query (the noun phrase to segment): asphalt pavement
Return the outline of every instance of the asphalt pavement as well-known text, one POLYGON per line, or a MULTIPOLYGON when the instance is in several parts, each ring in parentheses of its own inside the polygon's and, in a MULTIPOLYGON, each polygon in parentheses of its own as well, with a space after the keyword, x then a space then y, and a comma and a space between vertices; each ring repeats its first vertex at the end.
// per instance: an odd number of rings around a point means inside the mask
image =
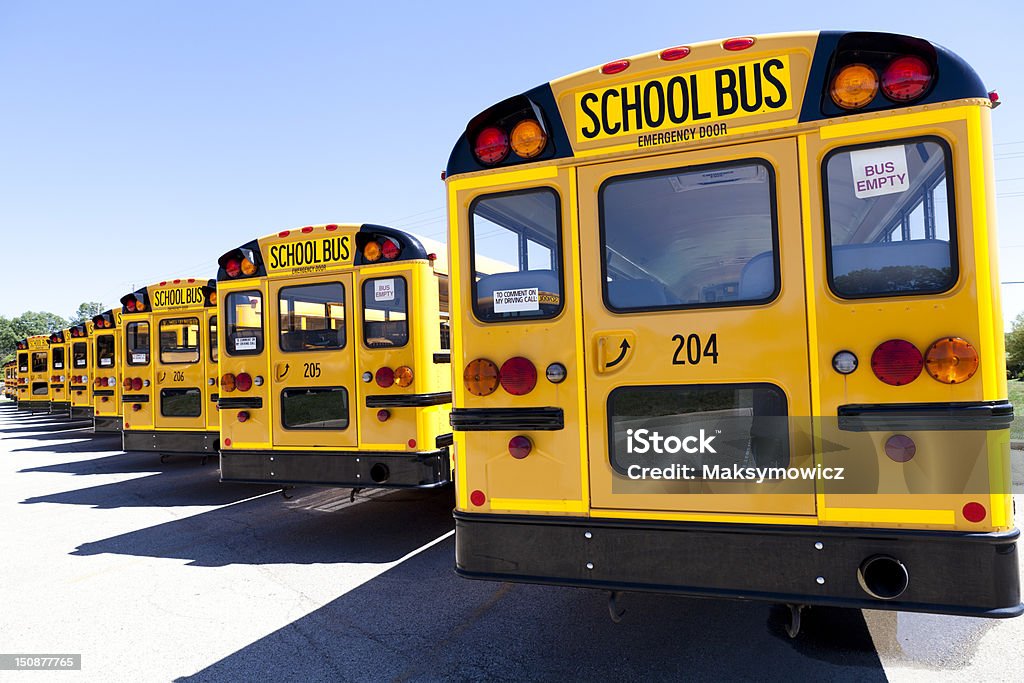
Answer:
POLYGON ((452 491, 359 491, 298 487, 288 500, 271 487, 219 483, 215 461, 177 455, 163 464, 155 453, 122 453, 119 436, 95 436, 84 423, 19 413, 5 400, 0 405, 0 653, 82 654, 81 672, 0 672, 0 680, 149 681, 414 681, 909 680, 1024 680, 1024 619, 992 620, 859 610, 809 609, 797 640, 785 636, 782 610, 767 604, 626 593, 620 605, 627 610, 620 624, 609 619, 606 593, 590 590, 470 581, 453 574, 452 491))

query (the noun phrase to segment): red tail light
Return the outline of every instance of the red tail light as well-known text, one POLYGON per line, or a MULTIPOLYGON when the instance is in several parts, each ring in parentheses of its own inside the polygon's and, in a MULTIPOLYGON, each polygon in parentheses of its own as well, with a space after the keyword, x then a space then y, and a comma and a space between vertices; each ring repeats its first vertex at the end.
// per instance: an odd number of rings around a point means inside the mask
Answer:
POLYGON ((136 302, 134 298, 130 298, 126 300, 125 306, 129 312, 134 312, 136 308, 136 302))
POLYGON ((500 162, 506 158, 510 149, 509 139, 507 133, 498 127, 489 127, 482 130, 477 136, 474 149, 474 154, 481 163, 492 165, 500 162))
POLYGON ((889 99, 899 102, 908 102, 921 96, 927 89, 931 83, 932 75, 928 64, 921 58, 914 56, 905 56, 896 59, 887 67, 882 75, 881 82, 882 91, 889 99))
POLYGON ((132 390, 136 391, 140 391, 143 386, 143 380, 138 377, 131 379, 131 386, 132 390))
POLYGON ((394 383, 394 371, 388 367, 382 367, 375 373, 375 380, 378 385, 383 388, 391 387, 394 383))
POLYGON ((871 358, 871 367, 877 378, 887 384, 895 386, 900 386, 910 383, 919 376, 924 364, 922 355, 916 346, 907 341, 899 339, 893 339, 882 343, 874 351, 871 358))
POLYGON ((391 260, 399 256, 400 248, 393 240, 385 239, 382 245, 382 254, 385 259, 391 260))
POLYGON ((244 392, 250 390, 253 384, 252 377, 247 373, 239 373, 235 378, 235 385, 238 390, 244 392))
POLYGON ((509 393, 513 395, 526 395, 536 386, 537 376, 536 368, 528 359, 521 357, 514 357, 507 360, 501 367, 499 373, 499 380, 502 387, 509 393))
POLYGON ((233 278, 241 274, 241 264, 239 260, 235 258, 230 258, 225 263, 224 268, 227 275, 233 278))

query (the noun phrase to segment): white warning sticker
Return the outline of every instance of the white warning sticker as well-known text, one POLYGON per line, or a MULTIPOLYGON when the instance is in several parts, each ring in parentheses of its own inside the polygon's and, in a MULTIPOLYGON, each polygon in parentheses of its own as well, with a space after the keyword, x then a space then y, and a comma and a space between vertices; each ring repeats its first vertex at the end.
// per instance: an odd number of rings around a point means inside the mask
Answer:
POLYGON ((910 185, 905 146, 895 146, 852 151, 850 154, 853 174, 854 189, 856 198, 861 199, 890 194, 900 193, 908 190, 910 185))
POLYGON ((257 346, 257 341, 256 337, 236 337, 234 346, 236 351, 241 350, 256 350, 257 346))
POLYGON ((395 292, 394 279, 379 279, 374 281, 374 301, 393 301, 395 298, 395 292))
POLYGON ((539 310, 539 288, 523 288, 525 289, 495 290, 493 294, 493 309, 495 313, 533 311, 539 310))

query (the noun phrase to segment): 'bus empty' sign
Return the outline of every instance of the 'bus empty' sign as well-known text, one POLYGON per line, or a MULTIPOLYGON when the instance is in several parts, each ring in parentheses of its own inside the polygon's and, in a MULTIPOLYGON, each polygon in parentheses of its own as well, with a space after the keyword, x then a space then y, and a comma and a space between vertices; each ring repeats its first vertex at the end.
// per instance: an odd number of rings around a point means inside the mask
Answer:
POLYGON ((855 196, 859 199, 904 192, 909 188, 909 177, 904 145, 887 147, 852 151, 850 155, 852 166, 855 196))

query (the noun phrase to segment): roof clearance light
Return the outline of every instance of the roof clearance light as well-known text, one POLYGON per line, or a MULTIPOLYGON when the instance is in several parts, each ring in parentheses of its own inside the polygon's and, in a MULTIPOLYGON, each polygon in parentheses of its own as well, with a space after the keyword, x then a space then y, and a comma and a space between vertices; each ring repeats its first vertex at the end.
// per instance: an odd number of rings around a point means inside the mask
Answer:
POLYGON ((382 242, 381 247, 381 253, 386 260, 391 260, 397 257, 401 250, 398 244, 393 240, 385 238, 382 242))
POLYGON ((908 102, 921 96, 928 88, 933 78, 928 64, 921 58, 914 56, 905 56, 896 59, 886 68, 882 75, 881 84, 883 93, 890 99, 897 102, 908 102))
POLYGON ((842 68, 833 79, 830 89, 831 98, 836 105, 844 109, 858 109, 864 107, 872 101, 878 92, 879 85, 877 73, 870 67, 863 64, 851 64, 842 68))
POLYGON ((739 51, 747 49, 751 47, 755 44, 755 39, 752 37, 739 37, 726 40, 722 43, 722 47, 726 50, 731 51, 739 51))
POLYGON ((363 248, 363 256, 366 261, 373 262, 380 260, 382 253, 380 245, 375 241, 370 240, 363 248))
POLYGON ((544 150, 547 142, 547 136, 538 122, 532 119, 526 119, 516 124, 511 133, 511 146, 517 155, 525 159, 536 157, 544 150))
POLYGON ((947 337, 935 341, 926 351, 924 363, 926 372, 934 379, 943 383, 952 384, 961 383, 971 378, 977 370, 979 365, 979 357, 975 348, 967 341, 958 337, 947 337))
POLYGON ((627 58, 610 62, 601 67, 601 72, 606 75, 612 75, 620 73, 626 70, 630 66, 630 62, 627 58))
POLYGON ((901 386, 909 383, 918 377, 924 364, 923 358, 919 350, 910 342, 899 339, 892 339, 882 343, 873 352, 870 363, 873 371, 877 378, 887 384, 894 386, 901 386))
POLYGON ((677 47, 667 48, 661 52, 659 56, 662 61, 675 61, 687 57, 691 51, 689 47, 685 46, 679 46, 677 47))
POLYGON ((487 359, 477 358, 468 363, 463 374, 464 384, 468 392, 476 396, 486 396, 492 394, 497 388, 499 384, 499 369, 495 363, 487 359))
POLYGON ((492 126, 483 129, 477 136, 474 149, 474 154, 481 163, 488 165, 496 164, 504 160, 508 155, 510 147, 508 136, 505 131, 497 127, 492 126))

